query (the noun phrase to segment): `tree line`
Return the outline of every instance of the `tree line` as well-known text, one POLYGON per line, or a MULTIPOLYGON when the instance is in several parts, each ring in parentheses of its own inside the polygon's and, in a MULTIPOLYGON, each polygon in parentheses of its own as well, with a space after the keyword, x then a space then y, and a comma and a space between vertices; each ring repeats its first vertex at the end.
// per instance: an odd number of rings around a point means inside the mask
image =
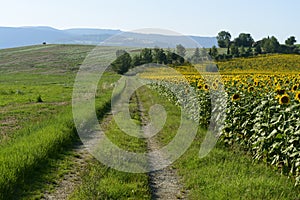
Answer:
POLYGON ((231 40, 231 34, 226 31, 222 31, 218 33, 217 38, 218 46, 221 48, 225 48, 227 49, 226 53, 219 54, 216 45, 209 49, 209 54, 212 58, 217 60, 228 59, 238 57, 244 57, 255 56, 260 54, 275 53, 296 54, 300 54, 300 50, 298 46, 295 45, 296 41, 295 36, 291 36, 285 40, 285 44, 280 44, 276 37, 274 36, 269 37, 269 36, 255 42, 250 33, 240 33, 238 37, 231 40))
POLYGON ((142 65, 150 63, 154 63, 167 65, 172 66, 177 66, 189 64, 184 58, 185 56, 186 51, 185 47, 180 44, 176 46, 176 54, 175 52, 170 50, 170 49, 165 50, 161 48, 155 47, 154 49, 146 48, 142 49, 139 53, 135 54, 132 56, 127 52, 124 50, 117 50, 116 53, 116 57, 117 57, 115 61, 111 63, 111 66, 114 71, 120 74, 124 74, 131 68, 142 65))
MULTIPOLYGON (((141 65, 152 63, 162 64, 171 66, 171 67, 183 65, 191 65, 191 63, 199 63, 204 60, 209 60, 209 57, 216 60, 225 60, 240 57, 252 57, 260 54, 275 53, 300 54, 300 47, 295 45, 296 41, 295 36, 291 36, 285 40, 285 44, 280 44, 276 37, 273 36, 264 38, 255 42, 250 33, 240 33, 238 37, 232 40, 230 32, 222 31, 216 36, 219 48, 226 48, 226 53, 219 53, 220 49, 214 46, 207 51, 205 48, 196 48, 191 56, 185 59, 186 55, 186 50, 184 46, 180 44, 177 45, 175 51, 171 51, 169 48, 166 50, 156 47, 152 49, 148 48, 141 49, 139 53, 131 55, 124 50, 117 50, 116 53, 117 58, 111 65, 112 69, 119 74, 124 74, 131 68, 141 65)), ((215 71, 217 70, 215 66, 208 66, 207 71, 215 71)))

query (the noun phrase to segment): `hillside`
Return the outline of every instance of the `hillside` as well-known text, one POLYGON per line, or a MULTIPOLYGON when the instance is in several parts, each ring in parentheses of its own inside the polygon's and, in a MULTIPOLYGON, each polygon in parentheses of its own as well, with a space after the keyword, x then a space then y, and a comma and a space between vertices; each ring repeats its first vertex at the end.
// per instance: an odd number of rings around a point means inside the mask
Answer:
POLYGON ((9 72, 22 72, 39 73, 43 72, 54 73, 62 72, 71 71, 77 70, 83 61, 89 51, 90 52, 95 46, 83 45, 38 45, 34 46, 31 46, 16 48, 0 50, 0 73, 9 72))
MULTIPOLYGON (((153 47, 158 45, 166 48, 175 46, 174 41, 174 37, 170 36, 155 34, 146 34, 126 32, 119 30, 105 29, 101 29, 81 28, 61 30, 50 27, 0 27, 0 36, 1 40, 0 44, 0 48, 8 48, 32 45, 36 45, 41 44, 44 42, 51 44, 85 44, 96 45, 115 35, 122 34, 118 39, 118 43, 114 43, 113 46, 136 46, 140 47, 151 46, 153 47), (132 42, 128 45, 128 41, 132 36, 138 41, 132 42), (169 43, 170 39, 173 42, 169 43), (154 43, 152 46, 151 42, 154 43), (151 40, 149 44, 149 39, 151 40)), ((211 47, 218 44, 215 37, 188 36, 192 39, 198 42, 201 46, 206 47, 211 47)), ((179 43, 183 43, 186 36, 176 37, 176 41, 179 43)), ((193 46, 189 46, 186 43, 185 47, 195 47, 193 46)))

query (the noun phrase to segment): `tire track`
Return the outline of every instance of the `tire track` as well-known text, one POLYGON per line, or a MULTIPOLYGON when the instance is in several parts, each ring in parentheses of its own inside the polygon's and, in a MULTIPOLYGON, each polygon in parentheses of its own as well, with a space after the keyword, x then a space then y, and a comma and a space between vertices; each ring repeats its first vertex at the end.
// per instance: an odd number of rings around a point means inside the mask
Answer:
MULTIPOLYGON (((74 192, 76 188, 80 186, 82 182, 82 175, 86 169, 88 164, 93 158, 93 157, 90 153, 90 151, 95 144, 92 142, 98 140, 99 134, 94 136, 96 137, 92 139, 91 138, 91 143, 85 144, 82 143, 82 142, 75 144, 74 149, 73 147, 74 159, 73 157, 74 166, 72 170, 66 174, 64 176, 55 187, 54 191, 48 192, 47 190, 44 194, 42 199, 47 200, 63 200, 68 199, 69 196, 74 192)), ((110 121, 111 121, 112 117, 111 113, 107 113, 103 119, 102 118, 101 123, 105 128, 110 121)))
MULTIPOLYGON (((160 170, 149 172, 149 185, 151 192, 151 196, 153 200, 178 199, 185 199, 185 193, 183 187, 180 183, 180 178, 177 174, 176 169, 172 168, 172 165, 160 170)), ((149 132, 147 124, 148 124, 148 120, 145 114, 146 111, 143 106, 141 100, 140 102, 139 96, 136 91, 135 95, 137 102, 142 124, 142 130, 146 135, 148 131, 149 132)), ((155 156, 149 157, 149 165, 154 168, 160 164, 165 162, 165 156, 161 154, 156 154, 155 156)), ((155 151, 160 149, 160 143, 153 137, 147 138, 147 146, 148 152, 155 151)))

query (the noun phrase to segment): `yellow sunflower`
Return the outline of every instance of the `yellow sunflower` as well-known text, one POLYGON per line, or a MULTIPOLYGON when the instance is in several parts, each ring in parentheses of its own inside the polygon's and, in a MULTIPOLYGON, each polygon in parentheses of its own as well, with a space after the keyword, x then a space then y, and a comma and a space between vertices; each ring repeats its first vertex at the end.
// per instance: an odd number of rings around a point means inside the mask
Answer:
POLYGON ((289 95, 285 94, 283 95, 279 98, 279 102, 281 105, 285 105, 290 103, 290 99, 289 95))
POLYGON ((294 85, 293 87, 292 85, 292 91, 294 92, 298 89, 298 85, 294 85))
POLYGON ((295 96, 295 100, 299 101, 300 103, 300 91, 296 93, 295 96))
POLYGON ((231 99, 232 101, 236 101, 240 100, 240 95, 236 93, 236 94, 233 95, 231 99))
POLYGON ((209 90, 209 87, 206 83, 204 86, 204 90, 207 90, 205 91, 209 90))
POLYGON ((213 85, 213 89, 216 90, 218 89, 218 82, 214 82, 213 85))
POLYGON ((248 87, 248 92, 253 92, 254 91, 254 87, 253 86, 249 86, 251 87, 248 87))

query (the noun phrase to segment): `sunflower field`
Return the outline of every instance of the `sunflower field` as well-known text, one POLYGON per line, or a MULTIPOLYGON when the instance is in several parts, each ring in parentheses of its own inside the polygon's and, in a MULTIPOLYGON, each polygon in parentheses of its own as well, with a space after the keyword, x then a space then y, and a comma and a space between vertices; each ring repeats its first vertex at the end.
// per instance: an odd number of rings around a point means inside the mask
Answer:
MULTIPOLYGON (((253 73, 239 71, 238 73, 231 72, 211 73, 203 73, 199 74, 185 66, 179 69, 182 75, 171 73, 166 69, 153 69, 141 75, 145 78, 162 81, 176 86, 177 93, 187 94, 188 87, 183 83, 186 79, 189 84, 197 93, 200 106, 199 120, 200 126, 208 126, 211 118, 220 119, 220 116, 212 116, 215 110, 225 110, 224 123, 218 133, 220 137, 221 142, 230 147, 238 146, 251 154, 254 160, 259 160, 268 164, 279 170, 284 174, 288 175, 295 178, 295 185, 300 185, 300 87, 299 83, 300 77, 300 73, 294 70, 289 72, 281 73, 270 73, 270 71, 257 70, 253 73), (218 95, 224 100, 212 100, 212 94, 220 93, 220 91, 225 91, 225 95, 218 95)), ((167 89, 157 89, 164 95, 177 104, 183 103, 178 101, 173 92, 167 92, 167 89)), ((278 63, 274 63, 270 68, 276 67, 278 63)), ((291 61, 293 66, 296 62, 291 61)))

